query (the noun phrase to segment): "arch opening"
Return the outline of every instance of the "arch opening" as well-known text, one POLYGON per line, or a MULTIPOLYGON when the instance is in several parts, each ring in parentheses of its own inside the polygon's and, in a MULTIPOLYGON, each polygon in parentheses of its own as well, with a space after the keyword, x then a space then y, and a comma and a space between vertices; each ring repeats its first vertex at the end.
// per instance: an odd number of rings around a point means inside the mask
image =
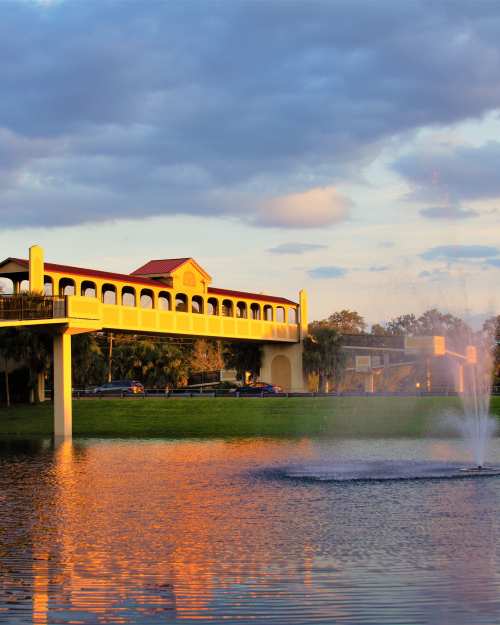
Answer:
POLYGON ((178 293, 177 295, 176 293, 176 297, 175 304, 176 302, 175 310, 178 312, 188 312, 188 299, 187 295, 182 293, 178 293))
POLYGON ((152 309, 153 307, 153 294, 152 290, 148 289, 143 289, 141 290, 140 301, 140 307, 146 309, 152 309))
POLYGON ((219 306, 217 298, 208 298, 207 305, 207 314, 210 315, 218 315, 219 313, 219 306))
POLYGON ((200 296, 196 295, 192 297, 191 304, 191 309, 192 313, 199 314, 203 314, 204 310, 204 305, 203 298, 200 296))
POLYGON ((117 305, 117 296, 116 287, 111 284, 104 284, 102 287, 102 301, 104 304, 108 304, 117 305))
POLYGON ((230 300, 225 299, 222 303, 222 316, 231 317, 233 316, 233 302, 230 300))
POLYGON ((161 291, 159 294, 158 301, 158 306, 160 310, 167 311, 171 310, 171 294, 165 291, 161 291))
POLYGON ((44 286, 43 291, 44 295, 48 296, 52 296, 54 293, 54 286, 52 278, 49 276, 45 276, 44 279, 44 286))
POLYGON ((62 278, 59 282, 59 292, 61 296, 71 295, 75 295, 76 289, 75 285, 75 281, 71 278, 62 278))
POLYGON ((248 315, 247 312, 247 304, 244 302, 238 302, 236 308, 236 316, 239 318, 244 318, 246 319, 248 315))
POLYGON ((83 281, 81 285, 81 295, 85 297, 96 297, 97 290, 96 289, 96 285, 94 282, 90 281, 83 281))
POLYGON ((251 318, 254 320, 260 320, 261 318, 261 307, 260 305, 256 303, 252 303, 250 307, 251 314, 251 318))
POLYGON ((135 288, 127 286, 122 288, 122 305, 129 307, 136 307, 136 293, 135 288))

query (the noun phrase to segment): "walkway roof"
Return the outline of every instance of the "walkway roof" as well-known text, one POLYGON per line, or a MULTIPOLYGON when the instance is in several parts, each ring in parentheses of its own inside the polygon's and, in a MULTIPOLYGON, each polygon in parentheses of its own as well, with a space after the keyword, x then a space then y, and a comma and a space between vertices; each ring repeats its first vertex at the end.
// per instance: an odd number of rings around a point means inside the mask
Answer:
MULTIPOLYGON (((117 273, 60 264, 45 262, 45 271, 66 274, 70 277, 73 274, 89 278, 93 277, 111 281, 118 281, 171 290, 171 288, 156 280, 140 277, 134 275, 117 273)), ((230 297, 253 299, 257 301, 262 301, 292 305, 297 305, 297 302, 281 297, 263 294, 232 290, 214 287, 208 287, 208 294, 218 295, 230 297)), ((13 262, 25 267, 27 272, 29 268, 29 260, 9 257, 0 263, 0 277, 9 277, 9 274, 1 272, 2 267, 8 263, 13 262)), ((189 259, 168 259, 178 261, 179 265, 189 259)))

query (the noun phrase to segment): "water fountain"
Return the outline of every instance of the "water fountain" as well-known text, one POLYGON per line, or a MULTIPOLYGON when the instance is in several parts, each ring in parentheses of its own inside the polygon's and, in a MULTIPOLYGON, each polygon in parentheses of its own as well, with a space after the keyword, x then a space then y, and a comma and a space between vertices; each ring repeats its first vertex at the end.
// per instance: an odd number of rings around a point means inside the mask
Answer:
POLYGON ((500 476, 499 464, 487 464, 488 448, 495 432, 497 421, 490 413, 491 382, 493 362, 491 344, 484 335, 472 334, 455 345, 442 339, 439 355, 444 358, 449 368, 450 378, 455 377, 455 387, 461 400, 462 410, 444 415, 444 432, 458 434, 465 444, 467 455, 471 460, 470 466, 464 466, 464 460, 454 459, 452 442, 442 459, 413 457, 393 459, 381 457, 362 458, 355 455, 350 458, 334 458, 327 452, 318 454, 318 459, 311 463, 286 466, 270 473, 276 477, 304 481, 335 482, 371 482, 434 479, 450 479, 500 476))
POLYGON ((466 347, 465 364, 458 363, 459 389, 463 406, 464 414, 459 423, 459 428, 463 437, 467 441, 475 466, 463 468, 463 471, 480 473, 485 472, 491 473, 499 471, 485 466, 489 442, 496 429, 496 420, 490 414, 491 382, 492 363, 491 348, 486 338, 482 336, 476 345, 470 345, 466 347))

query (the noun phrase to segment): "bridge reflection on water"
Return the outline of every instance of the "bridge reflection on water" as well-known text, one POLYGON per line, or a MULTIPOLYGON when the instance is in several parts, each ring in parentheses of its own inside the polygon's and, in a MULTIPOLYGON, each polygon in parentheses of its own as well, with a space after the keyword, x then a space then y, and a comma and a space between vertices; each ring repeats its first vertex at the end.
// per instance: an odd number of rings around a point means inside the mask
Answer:
MULTIPOLYGON (((2 497, 0 512, 0 621, 14 625, 25 623, 160 623, 169 622, 310 623, 443 623, 470 624, 470 614, 475 614, 474 624, 490 624, 500 617, 500 562, 494 548, 500 504, 497 480, 337 485, 273 479, 273 469, 298 462, 313 463, 320 457, 340 460, 348 454, 368 457, 453 457, 453 445, 443 440, 437 445, 421 440, 291 440, 285 441, 254 439, 229 441, 67 441, 54 451, 48 446, 28 454, 19 447, 0 453, 2 497)), ((492 453, 500 460, 498 441, 492 453)))

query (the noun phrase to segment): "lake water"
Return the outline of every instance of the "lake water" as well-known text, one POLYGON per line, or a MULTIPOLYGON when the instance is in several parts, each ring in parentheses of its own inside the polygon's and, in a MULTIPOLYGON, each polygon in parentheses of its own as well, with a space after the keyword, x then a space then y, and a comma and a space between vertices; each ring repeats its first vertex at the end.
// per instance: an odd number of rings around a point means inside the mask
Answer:
MULTIPOLYGON (((357 467, 373 466, 397 473, 404 466, 460 466, 467 458, 457 441, 445 439, 335 439, 325 440, 76 440, 54 449, 50 441, 0 441, 0 623, 19 624, 183 623, 300 624, 494 625, 500 623, 500 478, 351 481, 357 467), (348 480, 331 481, 338 468, 348 480)), ((500 445, 497 438, 491 446, 489 461, 500 462, 500 445)))

